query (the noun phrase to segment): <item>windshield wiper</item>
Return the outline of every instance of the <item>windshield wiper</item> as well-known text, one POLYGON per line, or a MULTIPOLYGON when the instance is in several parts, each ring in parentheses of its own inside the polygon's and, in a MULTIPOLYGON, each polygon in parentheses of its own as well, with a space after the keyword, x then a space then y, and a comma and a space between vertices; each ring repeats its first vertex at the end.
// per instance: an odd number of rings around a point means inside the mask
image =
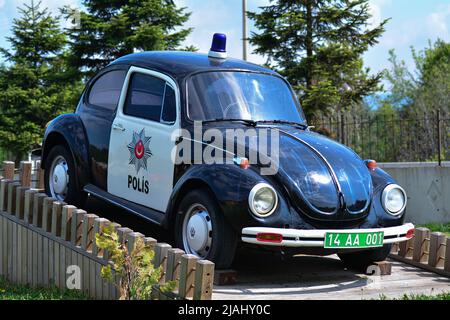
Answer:
POLYGON ((257 122, 253 120, 247 119, 237 119, 221 118, 217 118, 215 119, 203 120, 202 123, 221 122, 241 122, 254 127, 257 125, 257 122))
POLYGON ((255 122, 257 123, 255 124, 282 124, 289 125, 301 128, 301 129, 305 130, 309 127, 305 124, 299 123, 291 121, 283 120, 260 120, 255 122))

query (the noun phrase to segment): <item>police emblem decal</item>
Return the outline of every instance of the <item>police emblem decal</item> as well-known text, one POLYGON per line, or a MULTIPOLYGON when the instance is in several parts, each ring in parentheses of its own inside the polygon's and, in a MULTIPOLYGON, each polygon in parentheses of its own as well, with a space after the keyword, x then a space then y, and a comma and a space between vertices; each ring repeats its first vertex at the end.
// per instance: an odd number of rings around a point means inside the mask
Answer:
POLYGON ((151 137, 145 136, 145 132, 143 128, 139 133, 133 132, 132 142, 127 146, 130 154, 129 164, 135 165, 136 173, 139 173, 139 170, 142 168, 147 171, 147 163, 148 159, 153 155, 149 147, 149 142, 150 144, 151 137))

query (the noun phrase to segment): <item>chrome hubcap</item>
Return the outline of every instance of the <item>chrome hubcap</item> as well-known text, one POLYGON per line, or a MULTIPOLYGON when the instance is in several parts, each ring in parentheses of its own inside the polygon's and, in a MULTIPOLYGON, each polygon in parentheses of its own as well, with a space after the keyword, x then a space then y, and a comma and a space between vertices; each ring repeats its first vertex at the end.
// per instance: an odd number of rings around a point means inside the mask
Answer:
POLYGON ((212 225, 211 218, 205 207, 199 204, 193 204, 188 210, 184 218, 183 225, 183 242, 186 252, 192 254, 199 256, 201 258, 205 258, 211 249, 212 239, 212 225))
POLYGON ((67 194, 68 188, 69 179, 68 170, 68 165, 66 160, 61 156, 59 156, 54 159, 50 170, 49 181, 50 190, 53 197, 59 200, 64 200, 67 194))

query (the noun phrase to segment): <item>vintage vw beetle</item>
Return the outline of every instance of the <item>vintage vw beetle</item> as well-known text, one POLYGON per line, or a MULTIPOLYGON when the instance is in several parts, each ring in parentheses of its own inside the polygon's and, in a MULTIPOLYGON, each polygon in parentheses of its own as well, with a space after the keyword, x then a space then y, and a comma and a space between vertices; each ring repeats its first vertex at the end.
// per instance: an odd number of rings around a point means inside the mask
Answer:
MULTIPOLYGON (((238 245, 243 243, 293 254, 302 252, 323 255, 336 253, 349 265, 360 266, 386 259, 392 243, 412 238, 413 224, 403 224, 407 198, 403 189, 373 161, 364 161, 349 148, 309 130, 298 101, 289 84, 275 72, 256 65, 226 57, 224 36, 216 33, 210 55, 184 52, 145 52, 128 55, 116 60, 97 74, 86 86, 75 113, 62 115, 53 120, 45 130, 41 163, 45 170, 45 187, 48 194, 62 201, 82 206, 87 194, 111 203, 173 232, 175 244, 187 252, 215 262, 217 268, 230 267, 238 245), (259 144, 243 143, 231 138, 241 151, 223 149, 224 144, 216 137, 228 130, 254 130, 244 141, 261 138, 262 133, 277 137, 277 170, 272 174, 261 174, 274 154, 265 155, 259 144), (233 161, 196 162, 196 150, 226 154, 233 161), (253 152, 259 159, 253 163, 248 160, 253 152), (206 137, 207 130, 212 130, 216 138, 206 137)), ((269 141, 265 149, 272 149, 275 141, 269 141)))

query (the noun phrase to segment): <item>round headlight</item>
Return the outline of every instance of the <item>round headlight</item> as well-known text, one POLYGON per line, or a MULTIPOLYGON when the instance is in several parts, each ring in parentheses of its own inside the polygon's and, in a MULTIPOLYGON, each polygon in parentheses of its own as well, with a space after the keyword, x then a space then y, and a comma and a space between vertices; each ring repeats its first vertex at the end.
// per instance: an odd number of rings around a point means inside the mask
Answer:
POLYGON ((392 215, 398 215, 402 213, 406 206, 407 199, 405 191, 399 186, 395 184, 392 184, 385 187, 382 194, 382 204, 385 210, 392 215))
POLYGON ((274 211, 277 205, 277 194, 273 187, 265 183, 259 183, 253 187, 249 195, 249 205, 251 210, 256 216, 261 217, 267 217, 271 215, 274 211))

